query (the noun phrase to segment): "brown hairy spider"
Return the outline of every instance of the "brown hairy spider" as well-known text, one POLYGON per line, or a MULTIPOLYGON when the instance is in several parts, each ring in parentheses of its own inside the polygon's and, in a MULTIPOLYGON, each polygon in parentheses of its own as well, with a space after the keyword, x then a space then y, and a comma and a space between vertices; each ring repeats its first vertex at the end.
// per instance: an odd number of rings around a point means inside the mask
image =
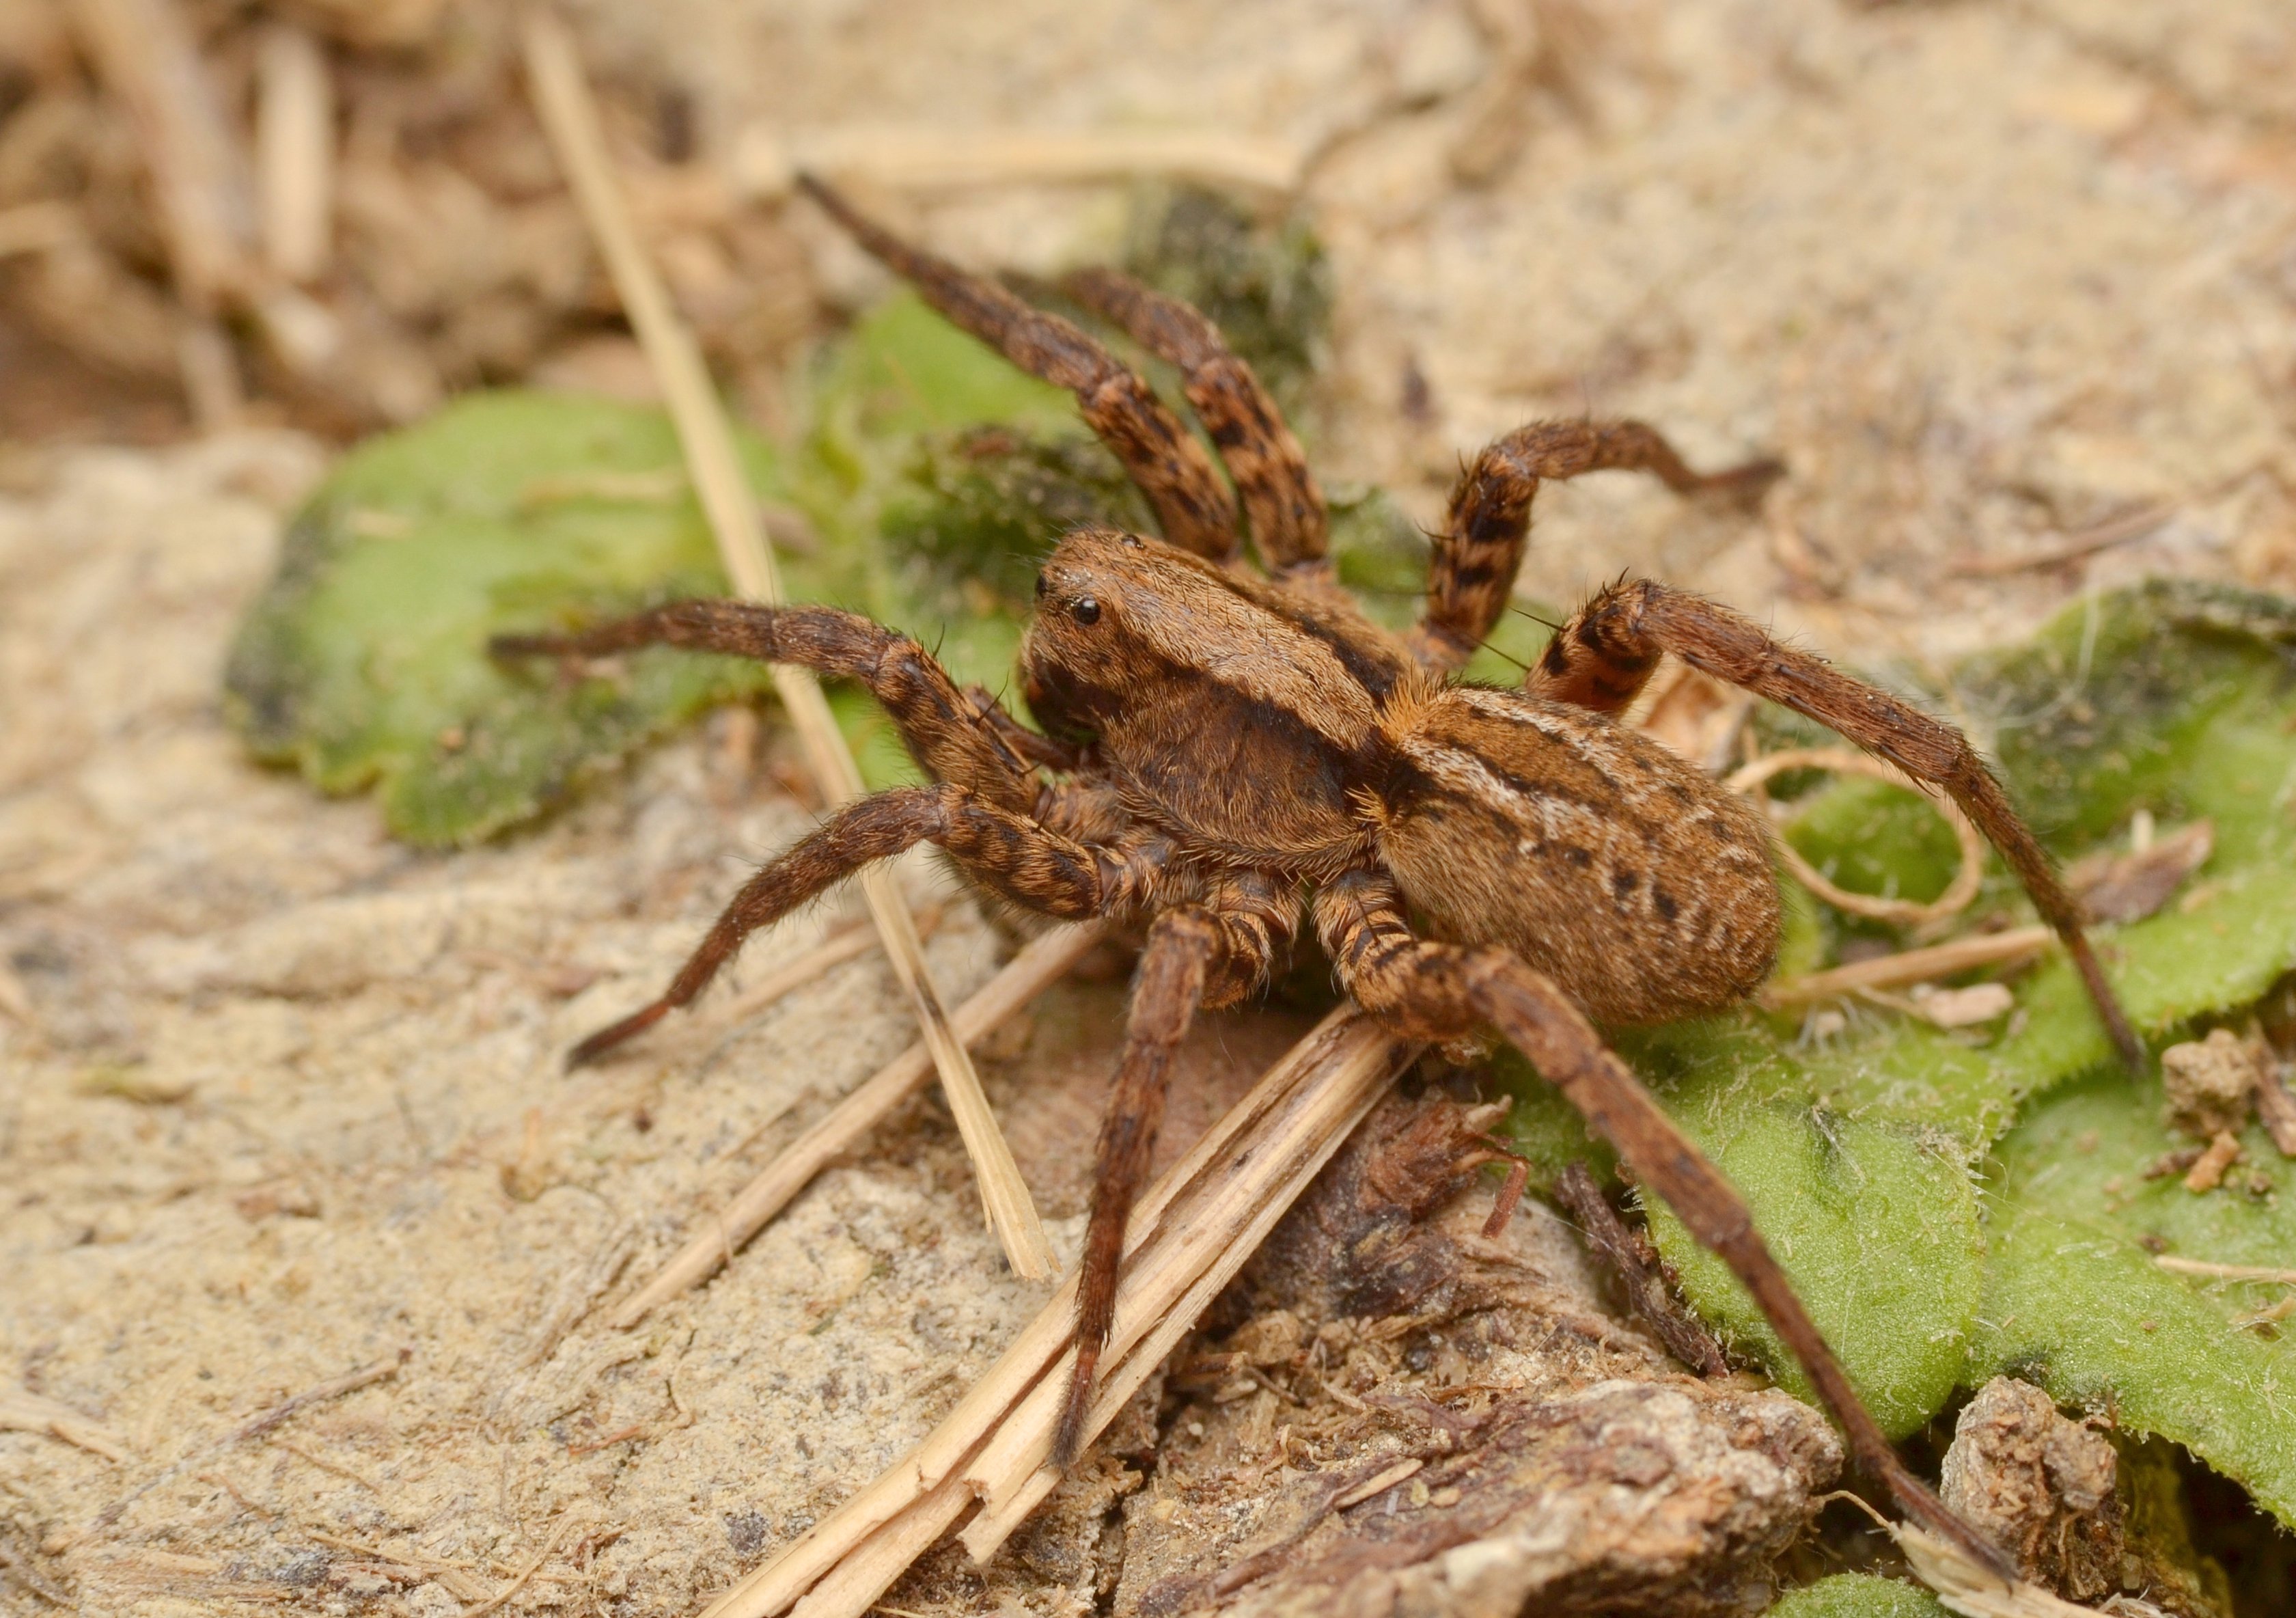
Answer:
POLYGON ((1102 1133, 1078 1289, 1076 1364, 1054 1453, 1074 1459, 1111 1318, 1126 1219, 1145 1177, 1174 1052, 1199 1006, 1228 1006, 1261 986, 1279 949, 1309 913, 1343 986, 1365 1009, 1417 1039, 1451 1042, 1491 1027, 1522 1051, 1752 1293, 1847 1433, 1857 1458, 1914 1515, 1998 1564, 1898 1460, 1754 1228, 1743 1202, 1604 1043, 1594 1024, 1651 1023, 1733 1006, 1772 968, 1781 917, 1764 818, 1666 747, 1615 720, 1667 653, 1812 718, 1950 794, 2000 850, 2068 949, 2118 1047, 2133 1064, 2142 1052, 2083 933, 2081 913, 1988 769, 1956 729, 1773 638, 1735 612, 1647 579, 1605 587, 1562 627, 1519 690, 1464 684, 1455 677, 1508 604, 1539 482, 1610 468, 1652 472, 1677 492, 1755 499, 1783 470, 1769 460, 1702 477, 1639 422, 1536 423, 1500 439, 1466 467, 1435 546, 1423 619, 1400 638, 1371 623, 1336 584, 1326 554, 1325 507, 1297 442, 1255 377, 1201 313, 1111 272, 1085 271, 1067 289, 1181 372, 1186 397, 1226 464, 1234 498, 1199 441, 1134 373, 1075 325, 895 238, 810 179, 806 191, 947 316, 1036 375, 1074 390, 1086 419, 1152 503, 1162 539, 1089 527, 1062 538, 1042 569, 1020 664, 1037 735, 977 688, 962 692, 915 640, 831 607, 685 601, 577 634, 498 637, 496 653, 603 654, 657 642, 791 663, 866 685, 934 782, 855 801, 750 879, 659 999, 581 1042, 569 1061, 587 1061, 693 1000, 746 938, 870 863, 931 842, 995 893, 1046 916, 1145 923, 1127 1037, 1102 1133), (1237 500, 1266 576, 1240 559, 1237 500))

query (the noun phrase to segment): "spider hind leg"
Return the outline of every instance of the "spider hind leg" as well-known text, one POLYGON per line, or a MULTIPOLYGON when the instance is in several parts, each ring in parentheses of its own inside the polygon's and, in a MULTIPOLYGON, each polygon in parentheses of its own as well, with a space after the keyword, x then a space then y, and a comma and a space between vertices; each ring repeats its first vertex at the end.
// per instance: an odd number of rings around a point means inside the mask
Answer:
POLYGON ((2000 1553, 1956 1517, 1903 1463, 1865 1406, 1762 1238, 1734 1187, 1675 1124, 1565 994, 1550 980, 1503 952, 1423 940, 1411 931, 1393 886, 1382 877, 1362 875, 1344 877, 1317 892, 1317 927, 1347 988, 1365 1008, 1414 1037, 1443 1040, 1489 1024, 1524 1054, 1683 1221, 1698 1241, 1725 1261, 1801 1365, 1864 1470, 1888 1489, 1902 1511, 2007 1578, 2011 1573, 2000 1553))
POLYGON ((1783 645, 1742 614, 1685 591, 1650 580, 1631 580, 1603 589, 1559 631, 1526 684, 1533 693, 1598 708, 1607 704, 1600 694, 1634 669, 1646 670, 1667 651, 1716 678, 1811 718, 1919 780, 1945 790, 2003 856, 2043 916, 2061 938, 2120 1057, 2133 1072, 2143 1069, 2144 1051, 2086 934, 2082 908, 2065 889, 2052 861, 1966 737, 1956 729, 1806 653, 1783 645))

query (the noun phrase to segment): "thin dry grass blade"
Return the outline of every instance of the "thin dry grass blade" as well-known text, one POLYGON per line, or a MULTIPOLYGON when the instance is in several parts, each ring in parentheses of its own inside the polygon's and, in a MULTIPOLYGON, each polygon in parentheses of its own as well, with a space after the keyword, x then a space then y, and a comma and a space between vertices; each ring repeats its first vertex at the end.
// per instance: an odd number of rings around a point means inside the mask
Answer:
POLYGON ((800 170, 855 179, 877 185, 935 191, 988 184, 1069 183, 1152 177, 1245 187, 1282 196, 1298 190, 1306 169, 1308 153, 1295 143, 1242 136, 1229 131, 1176 129, 1037 131, 845 126, 785 137, 776 131, 752 129, 739 141, 733 159, 736 183, 751 194, 784 195, 800 170))
MULTIPOLYGON (((1418 1048, 1344 1006, 1296 1047, 1144 1199, 1131 1223, 1109 1361, 1113 1363, 1090 1422, 1095 1433, 1168 1351, 1418 1048)), ((980 1499, 996 1514, 981 1537, 992 1549, 1057 1479, 1044 1463, 1071 1352, 1075 1285, 1071 1279, 918 1449, 707 1609, 704 1618, 768 1618, 792 1606, 810 1615, 859 1617, 912 1560, 980 1499)))
MULTIPOLYGON (((744 597, 769 603, 780 599, 779 581, 755 498, 742 477, 732 435, 695 341, 672 308, 665 287, 640 244, 605 151, 595 106, 569 32, 547 9, 526 10, 521 25, 526 61, 542 120, 668 403, 697 491, 734 589, 744 597)), ((1016 1273, 1030 1278, 1049 1278, 1055 1264, 1030 1196, 930 978, 914 927, 887 869, 865 872, 860 883, 894 970, 911 1000, 976 1173, 988 1218, 1016 1273)), ((776 665, 775 683, 824 798, 834 805, 861 795, 865 784, 812 673, 776 665)))
MULTIPOLYGON (((804 1133, 704 1224, 645 1285, 616 1310, 611 1323, 619 1329, 631 1327, 654 1309, 708 1277, 779 1211, 830 1162, 849 1149, 931 1076, 931 1055, 922 1043, 914 1046, 846 1096, 832 1111, 804 1133)), ((1066 973, 1103 935, 1098 923, 1058 928, 1028 944, 953 1015, 958 1039, 970 1045, 993 1031, 1066 973)))
POLYGON ((1834 998, 1859 989, 1889 989, 1923 982, 1980 965, 1999 964, 2037 954, 2056 941, 2051 928, 2038 924, 1990 934, 1981 934, 1782 981, 1765 987, 1757 997, 1760 1004, 1773 1009, 1834 998))

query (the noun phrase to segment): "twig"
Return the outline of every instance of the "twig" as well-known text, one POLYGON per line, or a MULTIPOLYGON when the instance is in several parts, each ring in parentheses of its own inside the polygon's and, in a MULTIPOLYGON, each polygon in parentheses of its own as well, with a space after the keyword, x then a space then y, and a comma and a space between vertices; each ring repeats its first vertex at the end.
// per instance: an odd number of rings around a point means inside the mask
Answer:
MULTIPOLYGON (((639 242, 605 151, 595 107, 569 32, 551 12, 537 4, 523 12, 525 59, 542 120, 662 390, 731 583, 744 598, 770 603, 781 598, 777 575, 755 499, 742 474, 729 428, 693 336, 677 316, 658 275, 639 242)), ((1032 1201, 928 974, 914 927, 887 868, 879 865, 859 878, 893 968, 913 1005, 978 1179, 985 1211, 1015 1272, 1028 1278, 1048 1278, 1056 1267, 1032 1201)), ((772 676, 825 801, 833 806, 862 795, 865 783, 811 671, 776 664, 772 676)))
POLYGON ((1825 901, 1849 913, 1898 924, 1919 926, 1943 920, 1966 908, 1978 893, 1982 882, 1985 846, 1979 833, 1957 804, 1941 797, 1932 797, 1888 762, 1847 748, 1792 749, 1762 757, 1735 772, 1725 783, 1729 791, 1751 794, 1776 775, 1791 769, 1815 768, 1862 775, 1923 795, 1954 830, 1959 847, 1960 865, 1951 883, 1936 899, 1923 903, 1860 894, 1841 889, 1822 875, 1783 837, 1774 840, 1775 851, 1800 882, 1825 901))
POLYGON ((498 1609, 529 1581, 557 1548, 569 1528, 578 1521, 592 1521, 587 1513, 570 1511, 562 1516, 542 1547, 518 1573, 499 1591, 477 1606, 465 1609, 461 1618, 480 1618, 498 1609))
POLYGON ((1557 1179, 1554 1191, 1578 1219, 1591 1246, 1621 1279, 1632 1307, 1641 1315, 1676 1358, 1704 1376, 1726 1375, 1728 1364, 1711 1334, 1681 1308, 1659 1274, 1645 1261, 1642 1248, 1597 1187, 1583 1163, 1572 1162, 1557 1179))
POLYGON ((1773 1009, 1834 998, 1859 989, 1885 989, 1919 983, 1977 966, 2005 963, 2038 953, 2053 944, 2056 935, 2046 925, 2039 924, 1988 934, 1978 934, 1940 944, 1788 979, 1766 986, 1756 998, 1762 1006, 1773 1009))
POLYGON ((1965 556, 1951 563, 1951 571, 1963 577, 1992 578, 2068 564, 2114 546, 2149 536, 2177 515, 2175 506, 2149 503, 2066 534, 2058 544, 2042 550, 2005 557, 1965 556))
POLYGON ((1062 183, 1161 176, 1240 186, 1281 195, 1294 193, 1302 182, 1307 153, 1292 143, 1208 130, 1082 130, 1053 132, 849 126, 785 137, 764 129, 750 130, 738 143, 732 160, 737 185, 751 194, 775 198, 791 191, 800 170, 857 179, 878 185, 932 191, 992 184, 1062 183))
POLYGON ((125 1440, 110 1429, 67 1406, 18 1387, 0 1386, 0 1429, 44 1433, 117 1462, 127 1462, 132 1456, 125 1440))
POLYGON ((2157 1255, 2154 1260, 2156 1266, 2170 1272, 2227 1280, 2259 1282, 2296 1285, 2296 1269, 2290 1269, 2229 1264, 2183 1258, 2171 1255, 2157 1255))
POLYGON ((309 283, 326 271, 332 209, 334 143, 332 91, 324 50, 310 32, 289 23, 276 23, 265 31, 258 58, 257 161, 263 244, 271 270, 290 283, 309 283))
POLYGON ((104 1509, 96 1518, 96 1527, 108 1527, 118 1521, 130 1505, 152 1490, 243 1441, 272 1431, 305 1409, 394 1376, 413 1354, 412 1348, 403 1348, 392 1356, 316 1385, 270 1408, 212 1442, 205 1444, 104 1509))
MULTIPOLYGON (((922 1043, 913 1046, 847 1096, 742 1189, 726 1207, 711 1216, 668 1262, 611 1318, 614 1327, 627 1329, 657 1307, 706 1278, 751 1237, 830 1162, 851 1146, 923 1083, 932 1072, 929 1054, 922 1043)), ((952 1020, 958 1037, 969 1045, 985 1037, 1067 972, 1103 935, 1097 923, 1060 928, 1027 944, 986 986, 959 1007, 952 1020)))
MULTIPOLYGON (((1108 1368, 1086 1427, 1096 1434, 1147 1378, 1418 1049, 1344 1006, 1287 1054, 1143 1200, 1132 1219, 1113 1330, 1102 1363, 1108 1368)), ((975 1557, 988 1556, 1059 1479, 1046 1461, 1070 1367, 1075 1283, 1070 1281, 923 1443, 840 1508, 709 1606, 704 1618, 767 1618, 795 1606, 808 1618, 858 1618, 911 1561, 979 1500, 986 1509, 965 1535, 975 1557)))

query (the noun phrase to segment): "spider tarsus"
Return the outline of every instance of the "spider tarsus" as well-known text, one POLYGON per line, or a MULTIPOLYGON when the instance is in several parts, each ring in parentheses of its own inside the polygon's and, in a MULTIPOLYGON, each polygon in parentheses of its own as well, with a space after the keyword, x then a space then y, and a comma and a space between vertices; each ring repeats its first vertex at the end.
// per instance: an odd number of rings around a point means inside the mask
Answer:
POLYGON ((1951 1542, 1969 1557, 2007 1586, 2016 1586, 2022 1575, 2007 1555, 1945 1505, 1939 1498, 1892 1456, 1890 1464, 1876 1481, 1882 1482, 1903 1515, 1928 1531, 1951 1542))
POLYGON ((658 1001, 586 1037, 569 1051, 564 1060, 564 1066, 569 1071, 591 1064, 616 1047, 659 1022, 669 1009, 668 1003, 658 1001))
POLYGON ((1079 1344, 1078 1359, 1072 1372, 1052 1444, 1051 1458, 1054 1465, 1064 1471, 1073 1465, 1085 1446, 1085 1427, 1090 1409, 1098 1359, 1098 1346, 1079 1344))
POLYGON ((1787 463, 1776 456, 1764 456, 1700 479, 1691 492, 1715 498, 1749 512, 1759 507, 1769 489, 1788 473, 1787 463))
POLYGON ((2085 933, 2077 930, 2065 937, 2066 945, 2089 996, 2125 1068, 2133 1074, 2143 1075, 2146 1066, 2146 1050, 2104 973, 2090 941, 2085 933))

